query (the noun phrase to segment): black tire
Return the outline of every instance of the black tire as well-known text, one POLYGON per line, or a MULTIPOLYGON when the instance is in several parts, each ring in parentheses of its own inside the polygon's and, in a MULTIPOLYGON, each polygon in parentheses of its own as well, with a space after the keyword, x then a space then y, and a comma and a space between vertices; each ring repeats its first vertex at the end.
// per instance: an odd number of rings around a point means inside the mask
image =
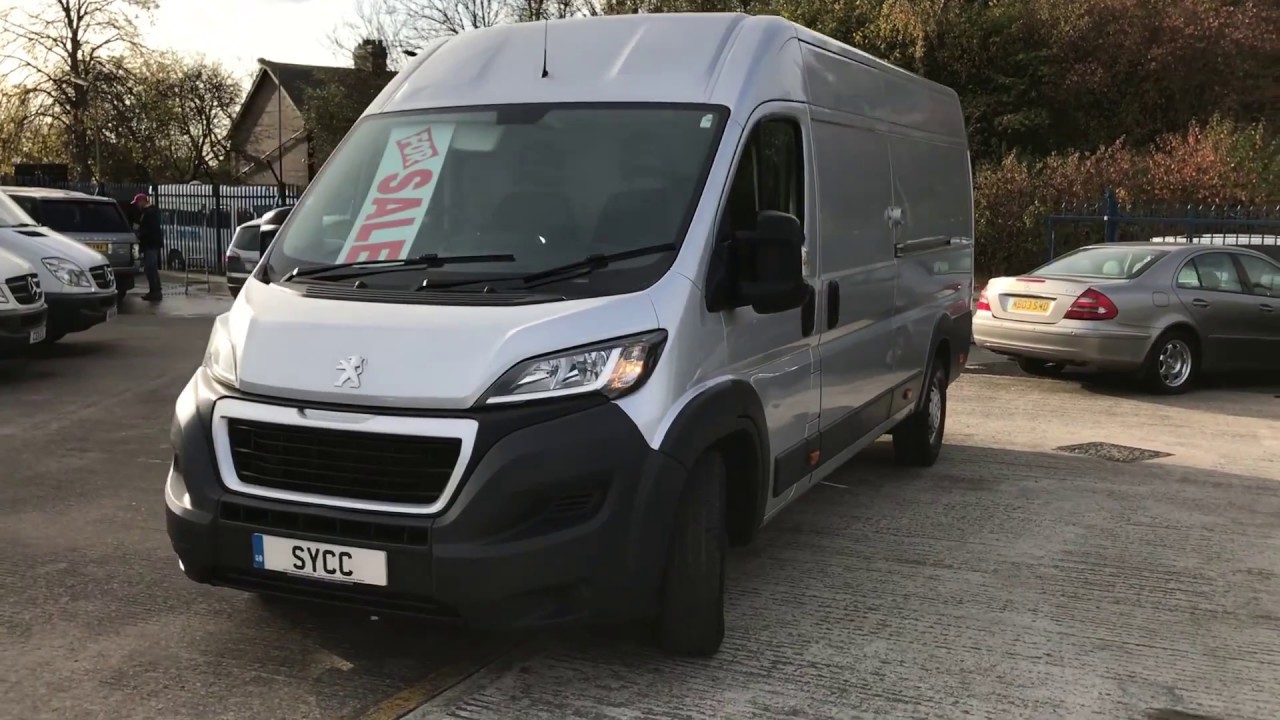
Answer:
POLYGON ((1186 393, 1192 388, 1199 375, 1200 353, 1198 338, 1190 331, 1175 329, 1164 332, 1153 344, 1140 371, 1140 379, 1151 392, 1163 395, 1174 395, 1186 393))
POLYGON ((1016 362, 1018 366, 1024 373, 1039 377, 1059 377, 1065 370, 1065 365, 1059 363, 1055 363, 1029 358, 1017 358, 1016 362))
POLYGON ((59 332, 47 331, 46 336, 39 344, 45 346, 50 346, 58 342, 66 336, 66 332, 59 332))
POLYGON ((728 540, 725 513, 726 471, 722 458, 713 451, 701 457, 690 472, 677 514, 661 591, 658 621, 658 644, 664 652, 679 656, 709 657, 717 652, 723 641, 725 624, 724 618, 725 564, 728 548, 728 540))
POLYGON ((901 422, 893 431, 893 443, 896 462, 901 465, 919 467, 929 467, 935 464, 941 452, 945 430, 947 402, 947 372, 944 364, 937 359, 932 365, 917 410, 901 422), (936 398, 936 417, 934 404, 936 398))

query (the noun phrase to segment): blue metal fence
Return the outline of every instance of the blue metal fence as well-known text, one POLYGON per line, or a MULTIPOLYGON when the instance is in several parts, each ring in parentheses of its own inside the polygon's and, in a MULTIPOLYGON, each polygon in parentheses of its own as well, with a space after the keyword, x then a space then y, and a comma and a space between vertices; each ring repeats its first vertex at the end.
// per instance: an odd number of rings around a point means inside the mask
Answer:
POLYGON ((218 274, 225 273, 225 256, 236 227, 263 214, 273 208, 296 203, 303 189, 292 186, 261 185, 257 186, 213 184, 79 183, 73 182, 41 185, 114 198, 133 220, 134 211, 130 203, 137 193, 147 193, 160 212, 165 234, 165 267, 175 270, 196 270, 218 274))
POLYGON ((1167 241, 1180 240, 1193 242, 1253 247, 1280 260, 1280 203, 1254 205, 1234 204, 1158 203, 1121 203, 1113 191, 1107 190, 1099 200, 1061 206, 1057 213, 1046 216, 1047 252, 1049 259, 1083 246, 1100 242, 1147 241, 1157 238, 1167 241))

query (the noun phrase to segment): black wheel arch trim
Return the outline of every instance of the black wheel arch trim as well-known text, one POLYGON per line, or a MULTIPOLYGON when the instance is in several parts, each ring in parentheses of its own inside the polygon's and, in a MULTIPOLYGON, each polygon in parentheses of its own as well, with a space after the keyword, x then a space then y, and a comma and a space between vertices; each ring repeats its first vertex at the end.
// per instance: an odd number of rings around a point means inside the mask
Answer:
POLYGON ((693 467, 699 456, 718 443, 742 431, 750 436, 754 445, 756 477, 752 478, 753 484, 750 530, 746 533, 752 536, 762 523, 768 498, 769 477, 773 459, 769 446, 768 427, 762 403, 757 392, 747 381, 735 379, 713 385, 687 402, 667 429, 658 449, 672 458, 687 470, 693 467))

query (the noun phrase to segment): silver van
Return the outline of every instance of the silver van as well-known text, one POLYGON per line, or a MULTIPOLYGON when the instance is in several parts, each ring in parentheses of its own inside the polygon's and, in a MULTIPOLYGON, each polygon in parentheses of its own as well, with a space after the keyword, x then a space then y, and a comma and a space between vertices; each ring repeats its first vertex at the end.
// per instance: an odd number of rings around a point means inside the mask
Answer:
POLYGON ((42 287, 36 269, 19 256, 0 248, 0 359, 21 354, 31 346, 40 343, 45 339, 47 310, 42 287))
POLYGON ((0 189, 26 211, 37 223, 84 244, 108 258, 115 278, 115 288, 120 298, 135 287, 137 277, 141 272, 141 256, 138 240, 124 212, 115 199, 68 190, 26 187, 5 187, 0 189))
POLYGON ((174 458, 165 489, 168 531, 181 568, 192 580, 251 591, 502 626, 655 618, 658 644, 671 653, 715 653, 723 638, 726 547, 750 542, 765 523, 877 438, 890 433, 899 462, 928 467, 942 450, 948 387, 963 370, 971 329, 973 211, 966 131, 956 93, 780 18, 724 14, 647 14, 500 26, 436 41, 398 75, 368 108, 294 208, 268 212, 259 231, 266 252, 228 313, 215 320, 203 364, 178 398, 171 433, 174 458))

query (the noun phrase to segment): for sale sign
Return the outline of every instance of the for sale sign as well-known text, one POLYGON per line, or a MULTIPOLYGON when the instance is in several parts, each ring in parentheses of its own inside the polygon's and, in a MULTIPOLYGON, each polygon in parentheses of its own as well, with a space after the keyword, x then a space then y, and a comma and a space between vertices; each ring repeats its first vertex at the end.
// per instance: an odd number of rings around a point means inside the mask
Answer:
POLYGON ((407 255, 426 214, 437 183, 437 176, 446 157, 454 128, 453 123, 434 123, 424 127, 418 126, 397 129, 392 131, 369 193, 338 260, 343 263, 404 259, 407 255))

